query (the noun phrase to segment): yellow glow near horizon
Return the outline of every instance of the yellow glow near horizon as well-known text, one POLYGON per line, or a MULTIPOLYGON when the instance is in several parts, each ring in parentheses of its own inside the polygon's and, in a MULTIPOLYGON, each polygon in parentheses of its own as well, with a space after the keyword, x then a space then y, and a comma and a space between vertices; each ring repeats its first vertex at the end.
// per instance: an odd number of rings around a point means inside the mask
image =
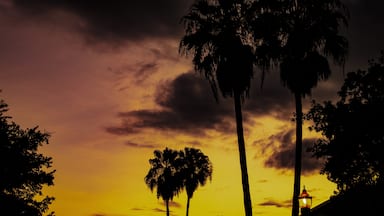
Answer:
MULTIPOLYGON (((54 158, 54 167, 57 171, 55 178, 55 186, 46 190, 48 195, 54 195, 56 199, 50 208, 58 215, 90 216, 95 215, 128 215, 132 216, 147 215, 164 215, 165 208, 162 199, 157 199, 155 191, 151 192, 144 182, 144 178, 149 168, 148 160, 153 157, 153 148, 137 148, 121 145, 127 139, 111 136, 107 139, 101 136, 90 143, 63 149, 55 144, 44 147, 44 152, 54 158), (109 148, 105 148, 108 142, 112 142, 109 148), (120 145, 113 145, 116 141, 120 145)), ((189 136, 170 133, 152 132, 150 137, 143 137, 142 142, 156 144, 158 149, 169 147, 175 149, 181 149, 187 146, 199 148, 209 157, 213 164, 213 174, 212 181, 197 189, 191 201, 190 215, 208 216, 213 215, 244 215, 240 167, 238 154, 236 133, 226 136, 221 136, 213 131, 208 138, 193 138, 189 136), (200 141, 201 146, 188 145, 197 139, 200 141)), ((282 172, 275 169, 264 167, 263 162, 273 149, 270 149, 263 154, 259 151, 262 145, 252 142, 257 141, 264 142, 265 138, 280 132, 282 128, 289 128, 289 123, 282 122, 270 117, 257 118, 257 124, 246 135, 248 171, 254 215, 269 215, 284 216, 290 213, 290 203, 293 187, 293 170, 282 172)), ((328 181, 325 176, 315 175, 313 176, 302 176, 301 182, 313 196, 313 207, 328 199, 334 189, 334 184, 328 181)), ((186 206, 186 193, 182 192, 172 200, 177 204, 171 206, 172 215, 184 215, 186 206)))

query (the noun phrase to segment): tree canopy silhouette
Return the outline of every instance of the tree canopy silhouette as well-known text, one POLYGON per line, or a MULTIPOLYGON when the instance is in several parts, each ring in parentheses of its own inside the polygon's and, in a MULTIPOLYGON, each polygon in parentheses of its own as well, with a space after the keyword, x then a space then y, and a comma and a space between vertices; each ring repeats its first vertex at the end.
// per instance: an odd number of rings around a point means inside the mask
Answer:
POLYGON ((323 138, 317 140, 312 149, 315 156, 325 158, 326 161, 321 172, 327 175, 329 180, 336 183, 340 193, 360 185, 373 185, 384 181, 384 155, 383 151, 384 141, 384 72, 384 53, 382 52, 380 57, 375 60, 370 60, 368 69, 348 73, 343 85, 338 93, 340 99, 334 104, 330 101, 326 101, 321 104, 314 101, 312 107, 307 115, 308 119, 314 122, 312 129, 322 134, 323 138))
MULTIPOLYGON (((41 216, 49 210, 49 206, 55 198, 48 195, 40 199, 43 195, 42 190, 44 185, 52 186, 53 184, 55 170, 50 171, 52 164, 52 158, 38 153, 38 148, 44 144, 48 144, 49 134, 40 132, 37 127, 29 129, 23 129, 13 121, 10 121, 11 117, 5 115, 8 110, 8 105, 2 100, 0 100, 0 215, 22 216, 26 215, 31 216, 41 216)), ((52 211, 49 215, 55 215, 52 211)))
POLYGON ((187 195, 187 199, 186 216, 190 215, 189 214, 190 199, 192 198, 194 193, 200 184, 203 187, 209 178, 211 181, 213 169, 211 161, 209 159, 201 150, 193 148, 184 148, 184 151, 180 152, 183 159, 183 168, 181 169, 181 173, 184 187, 186 190, 187 195))
POLYGON ((158 150, 154 150, 154 158, 149 160, 150 168, 144 179, 146 184, 153 191, 156 187, 157 193, 157 198, 162 197, 166 205, 166 214, 169 216, 169 201, 173 199, 174 196, 179 194, 184 189, 186 189, 187 195, 187 204, 186 215, 188 216, 190 200, 192 198, 193 194, 199 185, 204 186, 208 178, 211 179, 212 173, 212 165, 209 159, 201 150, 193 148, 184 148, 184 151, 178 151, 166 148, 162 151, 158 150))
POLYGON ((156 188, 157 199, 161 197, 165 202, 166 206, 166 212, 167 216, 169 216, 169 201, 182 190, 183 186, 182 177, 181 179, 180 171, 183 165, 183 162, 181 157, 179 151, 173 150, 166 147, 163 151, 157 150, 154 151, 154 158, 149 160, 150 168, 147 174, 144 179, 146 184, 152 191, 156 188))

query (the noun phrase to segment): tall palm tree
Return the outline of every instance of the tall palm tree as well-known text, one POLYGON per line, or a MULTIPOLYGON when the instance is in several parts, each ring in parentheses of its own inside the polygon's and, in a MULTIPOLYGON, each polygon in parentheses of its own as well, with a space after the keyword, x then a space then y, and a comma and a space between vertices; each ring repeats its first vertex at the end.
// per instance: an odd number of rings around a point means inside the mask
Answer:
POLYGON ((297 216, 299 213, 299 207, 298 198, 300 191, 301 161, 302 151, 302 98, 311 94, 311 89, 315 87, 322 80, 327 80, 331 73, 327 57, 332 57, 336 64, 344 65, 348 49, 348 42, 346 38, 340 34, 340 27, 347 27, 349 17, 347 9, 340 0, 296 0, 288 1, 290 5, 285 11, 286 13, 284 17, 285 23, 283 27, 283 31, 285 35, 280 67, 281 82, 294 94, 296 111, 296 141, 295 164, 292 216, 297 216))
POLYGON ((171 149, 166 148, 162 151, 156 150, 154 152, 154 158, 149 160, 150 168, 147 174, 144 179, 146 184, 153 191, 156 187, 157 193, 157 198, 161 198, 165 201, 166 207, 166 215, 169 216, 169 201, 182 190, 183 184, 182 180, 179 175, 182 164, 183 163, 179 152, 171 149))
POLYGON ((187 199, 186 216, 190 215, 189 214, 190 199, 193 197, 193 194, 200 184, 202 187, 207 181, 207 180, 212 178, 212 164, 207 156, 202 153, 200 149, 190 148, 186 148, 181 153, 183 160, 183 168, 181 172, 183 176, 184 183, 183 184, 185 187, 187 195, 187 199))
POLYGON ((224 97, 233 97, 234 101, 239 153, 244 200, 245 216, 252 216, 252 206, 249 186, 245 144, 243 132, 241 101, 248 95, 250 87, 250 81, 253 75, 253 50, 250 44, 247 44, 248 32, 247 30, 248 26, 244 14, 247 9, 246 0, 197 0, 192 6, 189 12, 182 19, 185 26, 185 33, 180 42, 180 52, 184 54, 193 56, 193 62, 195 70, 205 75, 211 86, 217 101, 219 89, 224 97))

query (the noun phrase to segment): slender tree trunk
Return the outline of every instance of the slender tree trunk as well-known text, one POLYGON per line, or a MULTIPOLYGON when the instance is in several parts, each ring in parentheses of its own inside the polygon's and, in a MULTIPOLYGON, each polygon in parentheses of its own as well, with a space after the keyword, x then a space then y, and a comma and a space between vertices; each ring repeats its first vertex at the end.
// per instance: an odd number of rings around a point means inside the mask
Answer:
POLYGON ((187 201, 186 214, 186 216, 190 215, 189 214, 190 198, 188 195, 187 201))
POLYGON ((169 200, 165 200, 166 204, 166 215, 169 216, 170 215, 169 208, 169 200))
POLYGON ((292 216, 298 216, 299 214, 299 203, 298 199, 300 192, 300 182, 301 174, 302 152, 302 115, 303 117, 302 111, 302 107, 301 94, 299 93, 295 93, 296 115, 296 141, 295 162, 294 184, 294 186, 292 204, 292 216))
POLYGON ((247 167, 246 154, 244 138, 243 131, 242 118, 241 101, 240 94, 235 92, 234 97, 235 108, 236 122, 238 141, 238 145, 240 160, 241 171, 242 179, 243 193, 244 199, 245 215, 248 216, 252 216, 252 205, 251 201, 249 185, 247 167))

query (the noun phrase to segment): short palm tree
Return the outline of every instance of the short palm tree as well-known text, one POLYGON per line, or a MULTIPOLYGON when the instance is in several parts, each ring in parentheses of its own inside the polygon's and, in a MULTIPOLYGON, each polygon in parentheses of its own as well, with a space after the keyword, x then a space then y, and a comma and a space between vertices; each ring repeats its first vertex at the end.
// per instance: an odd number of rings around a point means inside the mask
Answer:
POLYGON ((200 184, 202 187, 207 181, 207 180, 212 178, 212 164, 207 156, 202 153, 200 149, 190 148, 185 148, 183 153, 181 151, 181 156, 183 159, 183 168, 181 172, 183 177, 184 182, 183 184, 186 190, 187 195, 187 199, 186 216, 190 215, 189 214, 190 199, 193 197, 193 194, 200 184))
POLYGON ((166 148, 162 151, 156 150, 154 152, 154 158, 149 160, 150 168, 147 174, 144 179, 147 186, 153 191, 156 187, 157 194, 157 198, 161 198, 165 201, 166 207, 166 212, 167 216, 169 216, 169 201, 182 190, 183 182, 179 175, 182 164, 183 163, 179 152, 171 149, 166 148))
POLYGON ((302 148, 302 97, 311 94, 311 89, 315 87, 320 80, 327 80, 331 73, 327 57, 332 57, 337 64, 343 65, 346 58, 348 47, 348 42, 346 38, 340 34, 340 27, 347 26, 348 16, 347 8, 342 4, 340 0, 295 0, 290 2, 289 7, 285 9, 286 15, 281 17, 286 21, 283 30, 285 35, 280 67, 281 82, 294 94, 295 99, 296 115, 296 143, 295 166, 292 215, 297 216, 299 212, 299 207, 298 198, 300 191, 301 162, 302 148))
POLYGON ((247 43, 248 33, 247 29, 248 25, 244 14, 247 9, 246 1, 242 0, 219 0, 215 1, 211 0, 197 0, 192 6, 189 12, 182 19, 185 26, 185 33, 180 42, 180 51, 184 54, 193 56, 193 63, 196 70, 204 75, 211 85, 216 100, 218 100, 219 89, 224 97, 233 97, 234 101, 236 121, 238 144, 243 190, 245 215, 252 216, 252 206, 249 186, 245 144, 243 132, 243 125, 241 103, 244 97, 248 95, 250 87, 250 81, 253 75, 253 62, 254 58, 253 53, 252 46, 247 43))

